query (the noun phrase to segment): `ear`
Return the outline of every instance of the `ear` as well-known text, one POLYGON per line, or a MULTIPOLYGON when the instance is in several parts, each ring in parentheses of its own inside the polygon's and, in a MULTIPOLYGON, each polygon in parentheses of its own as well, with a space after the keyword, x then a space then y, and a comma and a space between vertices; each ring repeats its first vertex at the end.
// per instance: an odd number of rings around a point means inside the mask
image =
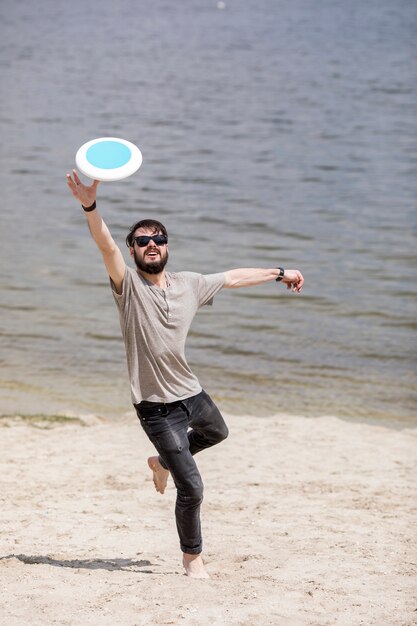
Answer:
POLYGON ((135 248, 131 247, 130 246, 129 250, 130 255, 133 259, 134 255, 134 249, 135 248))

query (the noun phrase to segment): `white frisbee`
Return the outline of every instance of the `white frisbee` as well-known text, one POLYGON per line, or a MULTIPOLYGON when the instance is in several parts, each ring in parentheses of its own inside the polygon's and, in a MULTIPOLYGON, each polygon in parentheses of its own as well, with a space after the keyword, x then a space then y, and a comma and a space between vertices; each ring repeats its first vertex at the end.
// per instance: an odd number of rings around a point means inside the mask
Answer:
POLYGON ((102 137, 90 141, 82 145, 79 149, 76 154, 75 160, 77 168, 85 175, 90 178, 102 181, 115 181, 128 177, 137 171, 142 163, 142 154, 138 147, 132 143, 123 139, 112 137, 102 137))

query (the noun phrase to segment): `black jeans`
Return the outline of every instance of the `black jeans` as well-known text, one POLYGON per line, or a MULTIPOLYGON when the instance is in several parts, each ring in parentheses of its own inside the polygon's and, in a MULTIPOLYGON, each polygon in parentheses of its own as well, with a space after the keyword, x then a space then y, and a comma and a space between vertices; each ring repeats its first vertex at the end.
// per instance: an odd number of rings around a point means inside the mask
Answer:
POLYGON ((202 540, 200 518, 200 508, 203 497, 203 483, 193 455, 224 440, 228 435, 228 429, 218 409, 206 392, 202 391, 197 395, 187 399, 167 404, 153 403, 144 401, 134 406, 144 431, 159 453, 160 463, 170 471, 177 489, 177 496, 175 514, 181 549, 184 553, 199 554, 202 550, 202 540))

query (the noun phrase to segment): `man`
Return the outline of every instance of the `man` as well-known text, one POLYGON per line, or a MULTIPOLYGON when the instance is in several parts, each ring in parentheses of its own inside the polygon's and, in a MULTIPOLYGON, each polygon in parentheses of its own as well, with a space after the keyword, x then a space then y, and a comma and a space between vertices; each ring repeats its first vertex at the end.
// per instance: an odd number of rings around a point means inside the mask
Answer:
POLYGON ((295 292, 300 292, 304 281, 299 270, 269 269, 233 269, 222 273, 203 275, 190 272, 171 273, 164 270, 168 259, 168 237, 165 227, 157 220, 142 220, 133 226, 125 240, 137 269, 127 267, 121 252, 96 208, 97 180, 90 186, 83 185, 74 169, 73 176, 67 174, 67 183, 74 196, 83 206, 91 234, 101 253, 109 276, 114 298, 119 310, 122 333, 125 343, 132 398, 140 423, 159 454, 148 459, 156 490, 163 495, 170 473, 177 489, 176 520, 185 571, 188 576, 196 578, 208 578, 202 558, 202 541, 200 521, 200 507, 203 495, 203 483, 194 459, 196 453, 225 439, 228 433, 227 427, 219 411, 209 396, 202 390, 197 378, 191 371, 185 359, 185 341, 194 316, 200 306, 211 303, 214 296, 223 288, 234 288, 257 285, 274 280, 281 281, 295 292))

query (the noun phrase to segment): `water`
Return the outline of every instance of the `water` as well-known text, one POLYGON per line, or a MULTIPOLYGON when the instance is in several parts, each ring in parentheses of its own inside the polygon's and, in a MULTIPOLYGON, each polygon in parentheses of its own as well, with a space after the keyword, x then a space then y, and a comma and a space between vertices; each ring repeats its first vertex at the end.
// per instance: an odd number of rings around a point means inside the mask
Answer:
POLYGON ((121 136, 139 145, 145 158, 141 170, 128 180, 99 186, 99 209, 129 260, 123 240, 131 223, 146 216, 162 220, 170 233, 170 269, 210 273, 240 266, 300 268, 307 282, 300 297, 273 283, 251 289, 224 291, 196 317, 188 342, 188 360, 205 387, 226 411, 259 415, 280 411, 313 416, 322 414, 407 421, 416 416, 416 220, 417 6, 414 1, 300 0, 291 3, 268 0, 240 2, 229 0, 222 11, 212 0, 182 2, 126 0, 61 3, 45 0, 36 3, 4 1, 0 8, 2 96, 1 206, 1 412, 77 411, 116 415, 130 410, 130 397, 118 319, 99 254, 90 240, 84 217, 65 186, 65 173, 72 168, 77 147, 97 136, 121 136))

